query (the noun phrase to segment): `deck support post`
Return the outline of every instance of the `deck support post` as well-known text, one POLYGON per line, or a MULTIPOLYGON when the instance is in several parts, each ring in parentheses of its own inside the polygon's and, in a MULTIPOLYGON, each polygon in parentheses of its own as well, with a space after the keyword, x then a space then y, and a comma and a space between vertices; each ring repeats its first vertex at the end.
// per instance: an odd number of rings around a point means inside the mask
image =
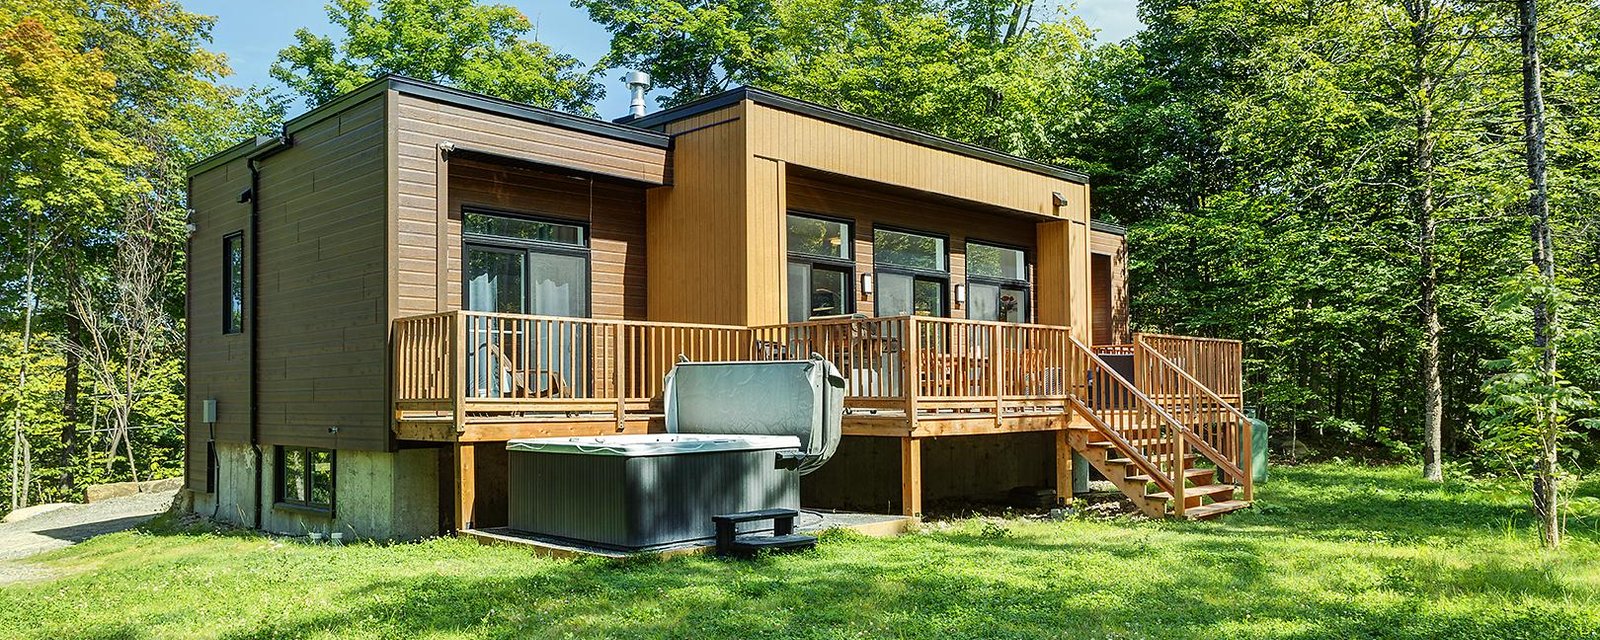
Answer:
POLYGON ((1070 503, 1073 497, 1073 450, 1070 443, 1068 429, 1053 431, 1054 441, 1055 465, 1055 489, 1058 502, 1064 505, 1070 503))
POLYGON ((901 441, 902 497, 902 506, 903 516, 918 517, 922 516, 922 443, 919 438, 903 437, 901 441))
POLYGON ((475 486, 475 474, 476 470, 474 444, 453 443, 454 452, 455 494, 455 527, 457 532, 472 528, 476 497, 475 486))

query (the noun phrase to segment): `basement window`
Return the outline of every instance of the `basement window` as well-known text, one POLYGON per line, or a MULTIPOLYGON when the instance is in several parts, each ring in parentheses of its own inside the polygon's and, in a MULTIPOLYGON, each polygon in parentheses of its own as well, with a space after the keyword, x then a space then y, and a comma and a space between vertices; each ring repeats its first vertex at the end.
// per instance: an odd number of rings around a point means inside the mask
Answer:
POLYGON ((334 499, 334 479, 335 457, 333 450, 304 447, 279 446, 276 453, 277 506, 293 509, 332 513, 334 499))

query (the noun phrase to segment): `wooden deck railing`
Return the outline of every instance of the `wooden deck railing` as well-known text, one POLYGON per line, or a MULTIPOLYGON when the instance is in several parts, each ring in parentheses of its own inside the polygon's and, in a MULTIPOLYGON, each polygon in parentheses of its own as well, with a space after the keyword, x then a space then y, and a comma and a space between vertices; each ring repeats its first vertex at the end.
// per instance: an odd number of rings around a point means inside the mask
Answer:
POLYGON ((395 411, 453 413, 460 420, 470 413, 611 412, 620 420, 629 410, 645 410, 660 395, 663 378, 680 354, 694 360, 746 360, 754 358, 751 329, 742 327, 550 317, 463 311, 448 312, 397 319, 394 330, 395 411))
POLYGON ((1162 355, 1173 364, 1187 372, 1199 383, 1236 405, 1242 400, 1242 343, 1237 340, 1141 333, 1134 336, 1134 347, 1142 345, 1162 355))
POLYGON ((1136 340, 1134 356, 1134 382, 1142 392, 1191 433, 1196 448, 1218 463, 1218 468, 1243 487, 1245 500, 1253 500, 1253 490, 1250 454, 1240 445, 1251 441, 1252 422, 1232 404, 1201 383, 1187 371, 1144 342, 1136 340))
POLYGON ((1025 404, 1053 403, 1065 407, 1069 328, 1060 327, 908 316, 881 318, 837 318, 755 328, 757 357, 794 358, 817 352, 838 367, 848 380, 847 406, 852 408, 902 410, 913 419, 921 412, 937 410, 989 411, 999 420, 1007 408, 1025 404))
POLYGON ((1075 401, 1100 412, 1109 433, 1119 434, 1142 453, 1152 477, 1173 478, 1174 451, 1196 450, 1238 471, 1238 434, 1232 427, 1241 419, 1225 394, 1211 392, 1195 373, 1160 349, 1174 349, 1212 378, 1226 381, 1239 359, 1224 348, 1230 341, 1139 336, 1134 344, 1109 353, 1133 353, 1138 364, 1132 376, 1118 375, 1063 327, 921 317, 839 318, 752 328, 714 325, 604 320, 453 311, 395 320, 393 338, 395 412, 400 416, 452 417, 459 427, 472 415, 609 413, 620 425, 627 415, 657 410, 663 378, 681 354, 692 360, 800 359, 816 352, 835 364, 848 380, 847 406, 854 409, 901 411, 912 423, 933 412, 985 414, 999 423, 1008 413, 1032 408, 1065 409, 1075 401), (1222 359, 1216 366, 1203 364, 1212 356, 1222 359))

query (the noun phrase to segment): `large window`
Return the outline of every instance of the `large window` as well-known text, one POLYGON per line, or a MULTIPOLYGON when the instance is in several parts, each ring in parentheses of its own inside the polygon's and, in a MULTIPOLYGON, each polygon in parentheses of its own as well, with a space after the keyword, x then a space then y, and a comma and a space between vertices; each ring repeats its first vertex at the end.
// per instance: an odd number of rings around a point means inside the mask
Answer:
POLYGON ((477 311, 575 317, 586 317, 590 314, 589 253, 587 228, 578 224, 469 211, 463 213, 463 235, 466 242, 466 309, 477 311))
POLYGON ((878 316, 916 315, 923 316, 945 316, 949 313, 946 297, 949 277, 946 239, 938 236, 890 229, 879 228, 874 230, 874 264, 877 282, 876 291, 876 312, 878 316))
POLYGON ((788 214, 786 222, 789 260, 787 270, 788 288, 787 315, 790 322, 800 322, 816 317, 848 314, 854 311, 852 288, 854 276, 851 226, 849 222, 799 214, 788 214))
POLYGON ((1029 289, 1025 252, 1019 249, 970 241, 967 245, 966 259, 968 291, 967 314, 969 319, 1012 322, 1028 322, 1030 313, 1028 293, 1029 289))
POLYGON ((332 512, 334 501, 335 456, 332 450, 303 447, 279 446, 276 451, 276 472, 277 482, 276 501, 280 506, 332 512))
POLYGON ((242 232, 235 232, 224 237, 223 242, 223 300, 222 309, 224 333, 229 334, 241 333, 243 329, 244 315, 244 247, 242 232))

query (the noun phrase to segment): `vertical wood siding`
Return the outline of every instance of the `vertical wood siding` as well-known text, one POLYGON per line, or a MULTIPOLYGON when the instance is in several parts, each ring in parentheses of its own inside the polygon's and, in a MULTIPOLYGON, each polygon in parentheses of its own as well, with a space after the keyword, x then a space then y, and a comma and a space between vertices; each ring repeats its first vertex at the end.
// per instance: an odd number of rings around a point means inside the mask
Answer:
POLYGON ((1124 236, 1091 230, 1090 239, 1090 249, 1092 256, 1092 284, 1094 336, 1095 344, 1121 344, 1131 340, 1127 282, 1127 248, 1124 236))

